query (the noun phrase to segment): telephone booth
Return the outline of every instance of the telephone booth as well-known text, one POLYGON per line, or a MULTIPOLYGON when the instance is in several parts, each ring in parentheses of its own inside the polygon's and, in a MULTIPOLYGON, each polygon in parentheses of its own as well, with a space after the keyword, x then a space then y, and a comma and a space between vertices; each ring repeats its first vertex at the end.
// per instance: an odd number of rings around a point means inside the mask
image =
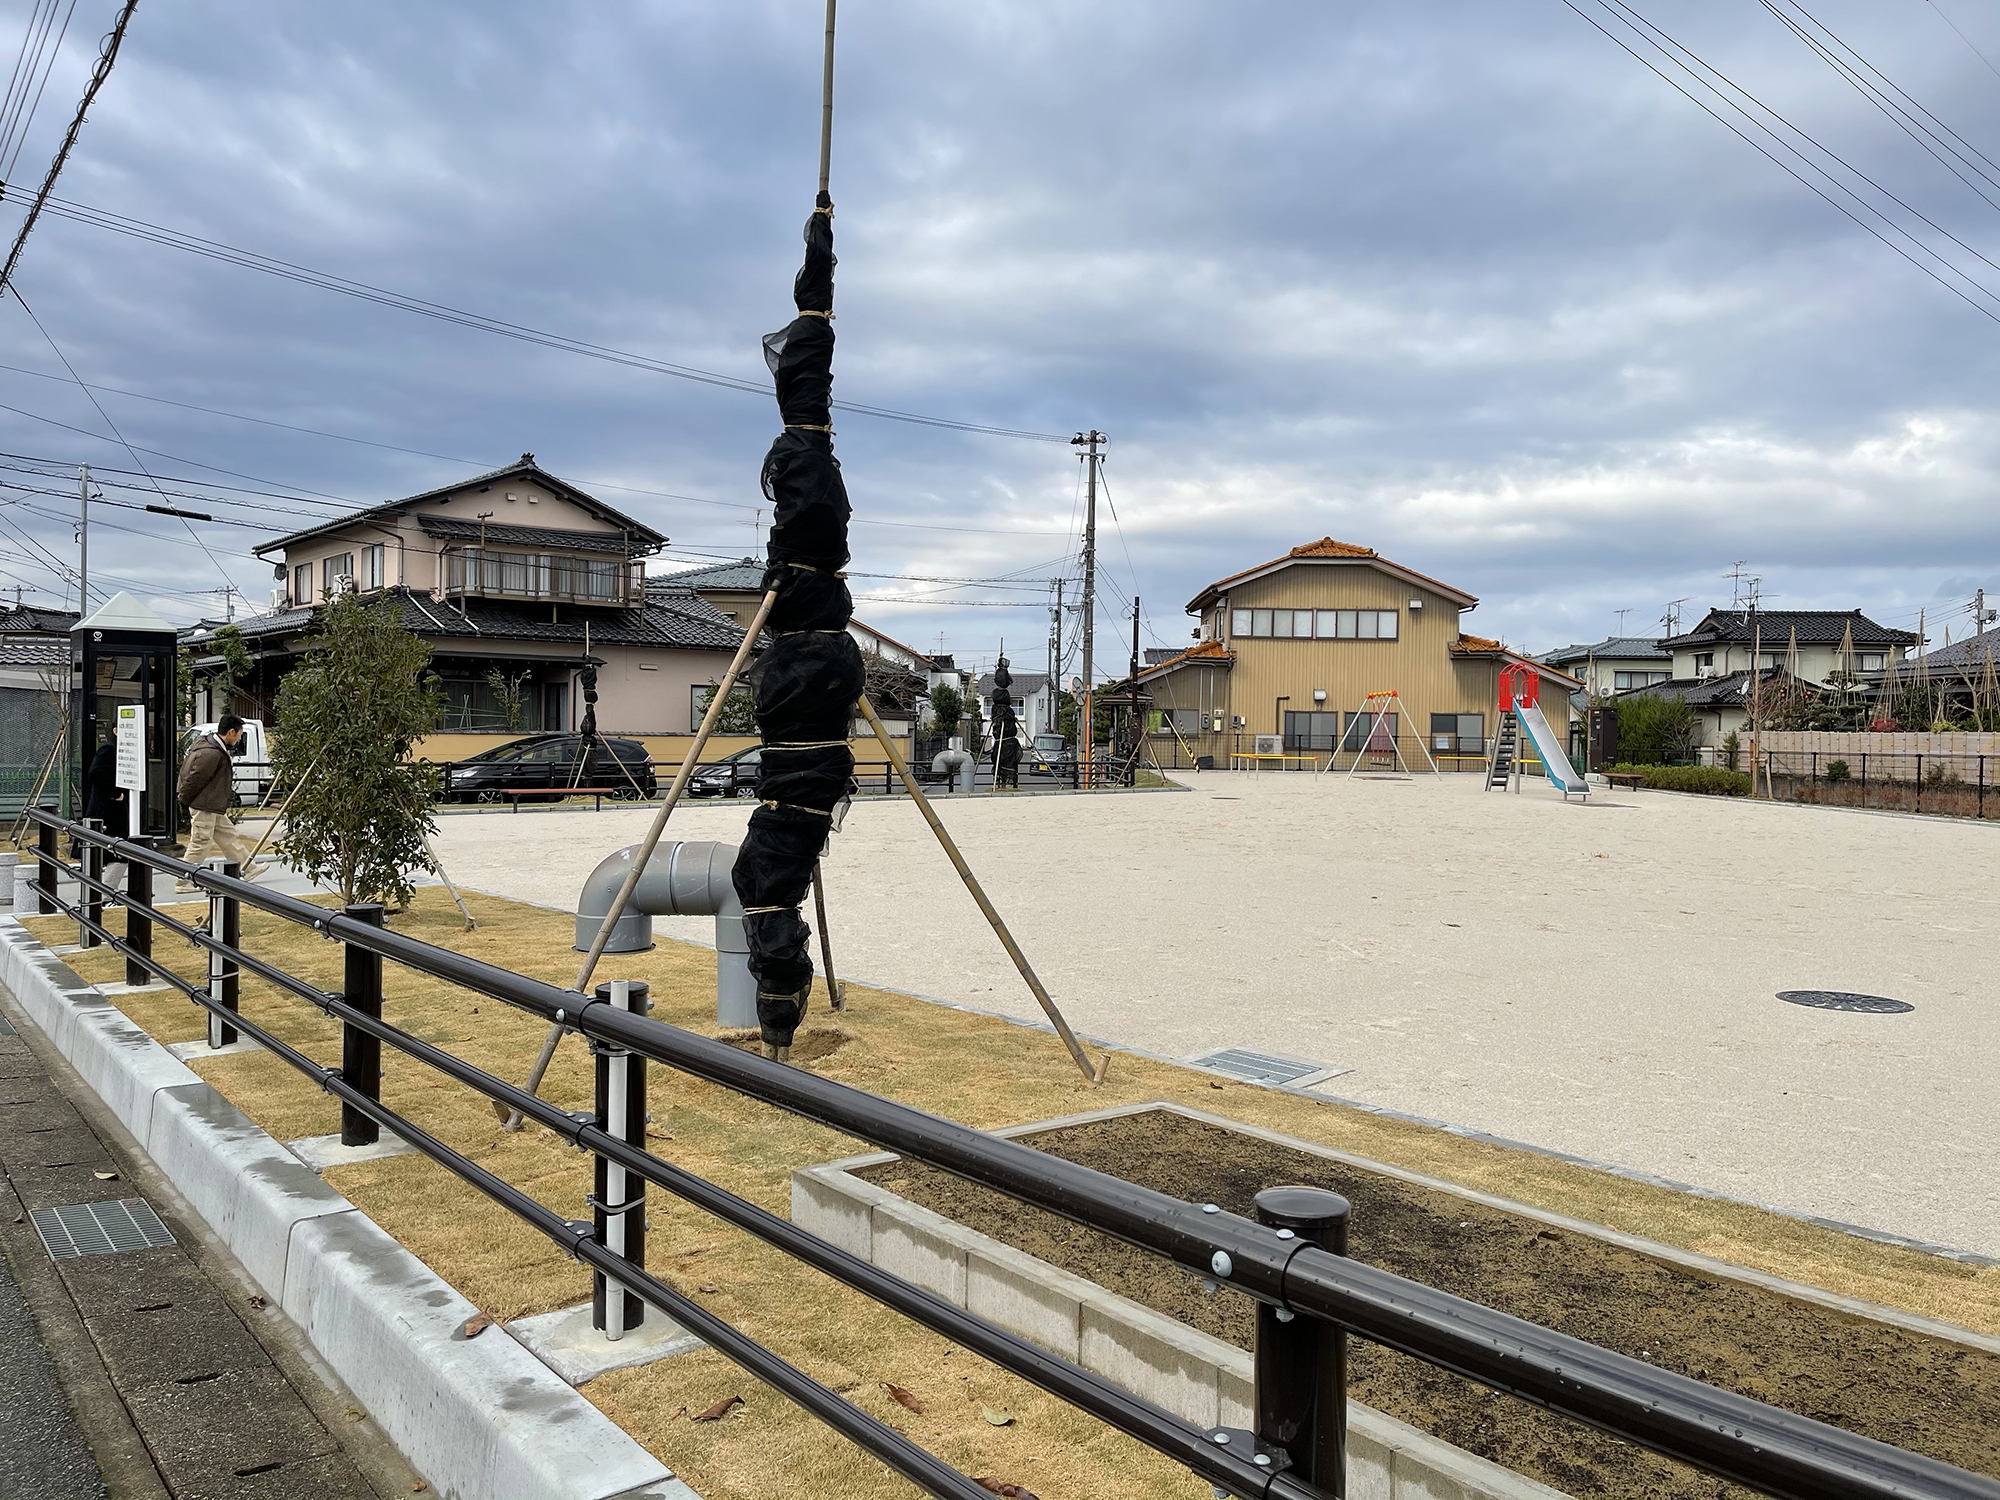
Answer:
MULTIPOLYGON (((178 772, 176 671, 177 632, 131 594, 120 591, 72 629, 72 668, 76 675, 71 710, 72 817, 83 816, 85 780, 99 748, 114 742, 120 707, 137 706, 143 710, 145 785, 141 807, 141 833, 168 839, 175 829, 174 790, 178 772)), ((123 836, 127 829, 106 830, 123 836)))

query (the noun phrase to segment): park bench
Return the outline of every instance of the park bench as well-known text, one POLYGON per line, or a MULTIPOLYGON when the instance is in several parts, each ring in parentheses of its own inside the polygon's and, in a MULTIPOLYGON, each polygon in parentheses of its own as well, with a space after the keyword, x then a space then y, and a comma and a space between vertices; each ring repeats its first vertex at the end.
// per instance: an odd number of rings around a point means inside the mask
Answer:
POLYGON ((1634 790, 1640 789, 1644 780, 1641 774, 1629 773, 1605 772, 1607 782, 1610 786, 1634 790))

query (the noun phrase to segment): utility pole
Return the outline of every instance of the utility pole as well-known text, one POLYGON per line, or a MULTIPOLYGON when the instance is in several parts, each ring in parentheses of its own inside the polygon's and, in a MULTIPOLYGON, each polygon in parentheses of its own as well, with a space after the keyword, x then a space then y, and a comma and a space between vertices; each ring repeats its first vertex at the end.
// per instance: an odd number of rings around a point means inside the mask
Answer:
POLYGON ((1106 440, 1105 435, 1093 428, 1088 434, 1077 434, 1071 444, 1084 450, 1079 456, 1086 464, 1087 503, 1082 557, 1083 577, 1082 624, 1082 675, 1086 705, 1081 723, 1081 758, 1087 786, 1091 754, 1091 729, 1087 705, 1094 686, 1095 517, 1096 511, 1098 467, 1101 460, 1100 447, 1106 440))
POLYGON ((1135 757, 1139 748, 1143 743, 1144 726, 1140 716, 1138 679, 1140 656, 1140 600, 1135 591, 1132 618, 1132 641, 1128 686, 1132 731, 1132 752, 1135 757))
POLYGON ((1060 690, 1059 673, 1063 662, 1062 643, 1062 623, 1064 579, 1054 579, 1055 603, 1051 611, 1051 628, 1049 640, 1049 659, 1047 679, 1047 709, 1049 720, 1043 727, 1044 732, 1055 732, 1058 728, 1056 697, 1060 690))
POLYGON ((80 465, 79 504, 80 519, 79 534, 80 564, 79 569, 79 620, 90 614, 87 591, 88 585, 88 510, 90 475, 88 463, 80 465))

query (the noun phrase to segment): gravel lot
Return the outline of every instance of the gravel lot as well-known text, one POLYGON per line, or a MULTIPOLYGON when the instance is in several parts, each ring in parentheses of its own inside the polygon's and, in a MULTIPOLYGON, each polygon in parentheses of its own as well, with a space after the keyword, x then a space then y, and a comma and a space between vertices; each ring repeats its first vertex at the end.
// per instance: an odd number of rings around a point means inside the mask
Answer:
MULTIPOLYGON (((1567 807, 1547 790, 1485 794, 1473 775, 1412 782, 1204 772, 1183 792, 992 798, 941 803, 942 817, 1078 1030, 1176 1056, 1246 1045, 1348 1070, 1323 1089, 1787 1208, 2000 1255, 2000 1005, 1994 980, 2000 905, 2000 828, 1931 819, 1628 791, 1567 807), (1849 1014, 1777 1002, 1776 990, 1853 990, 1911 1002, 1908 1014, 1849 1014)), ((836 961, 850 977, 1017 1015, 1039 1013, 914 808, 901 800, 856 805, 826 859, 836 961)), ((455 879, 478 889, 568 909, 589 869, 610 850, 643 837, 647 808, 444 817, 438 849, 455 879)), ((669 831, 680 838, 738 839, 748 801, 677 809, 669 831)), ((659 921, 661 934, 710 941, 707 919, 659 921)))

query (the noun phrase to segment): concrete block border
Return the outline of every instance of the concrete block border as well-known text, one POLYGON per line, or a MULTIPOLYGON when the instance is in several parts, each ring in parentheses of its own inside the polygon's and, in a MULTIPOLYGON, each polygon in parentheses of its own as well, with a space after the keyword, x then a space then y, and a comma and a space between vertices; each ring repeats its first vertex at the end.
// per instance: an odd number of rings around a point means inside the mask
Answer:
MULTIPOLYGON (((794 1171, 791 1214, 793 1222, 1093 1371, 1201 1426, 1251 1426, 1252 1368, 1249 1353, 938 1214, 854 1174, 896 1160, 893 1153, 872 1153, 794 1171)), ((2000 1353, 2000 1339, 1748 1269, 1466 1188, 1214 1114, 1162 1101, 1120 1106, 993 1131, 1009 1139, 1158 1109, 1598 1239, 1712 1278, 1753 1286, 1988 1352, 2000 1353)), ((1561 1492, 1466 1452, 1360 1403, 1350 1402, 1350 1496, 1362 1500, 1564 1500, 1561 1492)))
POLYGON ((445 1500, 699 1500, 695 1493, 501 1327, 473 1341, 451 1336, 478 1309, 61 962, 13 917, 0 918, 0 982, 98 1094, 270 1298, 284 1309, 400 1450, 445 1500))

